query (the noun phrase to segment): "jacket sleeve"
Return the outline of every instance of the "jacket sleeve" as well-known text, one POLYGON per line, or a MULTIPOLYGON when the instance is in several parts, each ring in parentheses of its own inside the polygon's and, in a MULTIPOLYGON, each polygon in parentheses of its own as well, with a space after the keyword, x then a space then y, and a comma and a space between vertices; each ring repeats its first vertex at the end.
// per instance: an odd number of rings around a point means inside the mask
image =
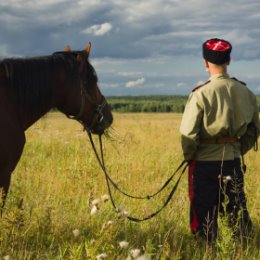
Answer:
POLYGON ((199 134, 203 118, 203 108, 202 104, 200 104, 197 93, 193 92, 189 97, 189 98, 185 107, 185 108, 182 119, 180 128, 181 138, 181 142, 184 158, 187 161, 193 160, 195 157, 196 152, 199 144, 199 134))
POLYGON ((247 129, 244 135, 240 137, 241 149, 241 153, 242 155, 246 154, 249 150, 253 148, 254 147, 256 151, 258 147, 258 144, 257 144, 260 131, 259 112, 258 107, 255 96, 254 98, 254 105, 255 109, 254 110, 254 114, 251 122, 247 125, 247 129))

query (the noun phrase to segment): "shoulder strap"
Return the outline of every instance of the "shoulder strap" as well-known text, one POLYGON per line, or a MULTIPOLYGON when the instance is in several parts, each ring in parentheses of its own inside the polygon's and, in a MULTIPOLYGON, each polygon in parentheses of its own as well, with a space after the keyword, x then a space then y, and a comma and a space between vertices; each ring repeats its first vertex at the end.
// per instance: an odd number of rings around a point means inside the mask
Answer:
POLYGON ((212 81, 209 80, 195 87, 192 91, 193 92, 194 92, 200 88, 206 85, 210 82, 212 81))
POLYGON ((230 78, 246 86, 247 84, 245 82, 241 81, 234 77, 230 78))

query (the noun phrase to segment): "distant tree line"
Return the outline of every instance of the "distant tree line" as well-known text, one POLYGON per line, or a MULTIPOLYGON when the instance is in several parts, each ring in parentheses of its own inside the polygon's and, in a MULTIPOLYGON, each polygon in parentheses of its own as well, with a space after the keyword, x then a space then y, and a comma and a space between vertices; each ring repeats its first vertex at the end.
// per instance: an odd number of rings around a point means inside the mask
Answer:
MULTIPOLYGON (((107 100, 113 112, 120 112, 124 113, 129 112, 168 112, 183 113, 188 96, 163 96, 157 95, 159 96, 110 96, 106 97, 107 100)), ((260 96, 257 96, 257 100, 259 109, 260 112, 260 96)))
POLYGON ((111 96, 106 98, 113 112, 120 112, 124 113, 125 112, 174 112, 181 113, 184 111, 185 105, 187 101, 187 96, 111 96))

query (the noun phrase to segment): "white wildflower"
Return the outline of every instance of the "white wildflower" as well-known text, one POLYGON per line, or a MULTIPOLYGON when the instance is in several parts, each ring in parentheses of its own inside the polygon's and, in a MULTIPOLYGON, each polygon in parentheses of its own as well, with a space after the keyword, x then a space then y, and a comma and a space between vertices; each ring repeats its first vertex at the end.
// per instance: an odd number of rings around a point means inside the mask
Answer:
POLYGON ((2 258, 5 260, 11 260, 13 258, 9 255, 7 255, 2 258))
POLYGON ((117 207, 118 217, 127 217, 129 214, 127 211, 122 208, 119 207, 118 209, 117 207))
POLYGON ((71 232, 73 233, 74 237, 78 237, 80 234, 80 233, 79 229, 75 229, 71 232))
POLYGON ((115 222, 111 220, 106 222, 102 225, 101 231, 102 231, 106 228, 110 226, 115 222))
POLYGON ((123 210, 125 211, 122 212, 124 216, 128 216, 129 215, 128 211, 123 210))
POLYGON ((96 259, 100 260, 103 259, 107 258, 107 254, 105 253, 103 253, 101 254, 97 256, 96 255, 96 259))
POLYGON ((92 202, 92 206, 98 206, 99 202, 100 204, 100 199, 94 199, 92 202))
POLYGON ((101 199, 103 202, 107 202, 109 199, 109 195, 105 194, 101 196, 101 199))
POLYGON ((134 259, 140 256, 141 250, 139 249, 132 249, 130 252, 131 255, 134 259))
POLYGON ((107 223, 108 226, 113 224, 115 222, 113 220, 109 220, 107 223))
POLYGON ((226 183, 230 181, 231 180, 232 180, 231 176, 223 176, 223 182, 226 183))
POLYGON ((98 211, 98 210, 97 206, 93 206, 91 210, 91 215, 93 215, 97 213, 98 211))
POLYGON ((119 246, 123 249, 125 249, 129 246, 129 242, 125 241, 121 241, 120 243, 119 241, 119 246))

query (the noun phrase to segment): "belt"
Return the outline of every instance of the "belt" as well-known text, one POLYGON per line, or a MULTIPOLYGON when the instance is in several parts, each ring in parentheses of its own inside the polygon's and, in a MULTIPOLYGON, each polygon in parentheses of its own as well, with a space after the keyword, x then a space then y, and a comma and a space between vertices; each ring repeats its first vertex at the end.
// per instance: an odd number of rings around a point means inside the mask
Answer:
POLYGON ((221 144, 234 143, 239 141, 239 138, 238 137, 226 136, 222 136, 224 137, 210 138, 200 139, 200 143, 203 144, 221 144))

